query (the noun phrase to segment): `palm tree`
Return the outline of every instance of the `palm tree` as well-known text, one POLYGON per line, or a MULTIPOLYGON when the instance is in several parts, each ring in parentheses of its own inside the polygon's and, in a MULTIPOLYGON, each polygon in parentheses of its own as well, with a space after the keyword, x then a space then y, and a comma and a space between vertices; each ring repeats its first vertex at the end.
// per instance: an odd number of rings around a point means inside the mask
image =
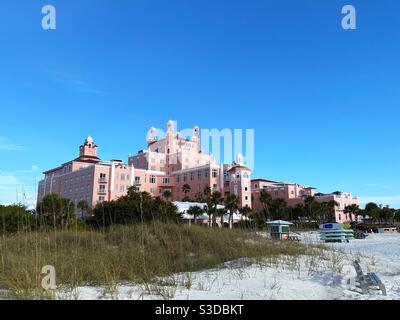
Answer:
POLYGON ((270 207, 272 207, 273 217, 275 219, 284 219, 287 213, 287 203, 284 199, 280 198, 278 198, 273 200, 272 199, 270 207))
POLYGON ((187 212, 189 215, 193 215, 194 221, 195 225, 196 223, 196 221, 197 217, 201 215, 204 211, 201 207, 197 206, 191 206, 187 211, 187 212))
POLYGON ((309 220, 315 218, 315 208, 317 205, 317 203, 315 197, 311 196, 307 196, 304 201, 304 204, 306 209, 308 213, 308 216, 309 220))
POLYGON ((261 190, 259 199, 262 204, 265 217, 266 220, 271 219, 272 219, 270 211, 270 207, 272 200, 273 200, 271 195, 266 191, 265 190, 261 190))
POLYGON ((191 188, 189 184, 184 184, 182 187, 182 193, 183 191, 185 195, 184 200, 184 201, 188 201, 188 197, 187 195, 191 190, 191 188))
POLYGON ((210 199, 212 204, 213 210, 213 226, 214 226, 218 225, 216 224, 217 212, 218 206, 223 200, 221 193, 218 191, 214 191, 211 195, 210 199))
POLYGON ((172 192, 170 190, 166 190, 163 192, 163 196, 166 200, 167 202, 172 196, 172 192))
POLYGON ((335 212, 336 214, 336 207, 340 204, 335 201, 335 200, 331 200, 323 204, 325 208, 326 217, 325 215, 324 217, 325 222, 327 222, 332 221, 332 222, 336 221, 336 217, 335 212))
POLYGON ((376 203, 370 202, 371 203, 367 203, 365 207, 365 214, 367 215, 374 220, 376 220, 379 218, 379 214, 381 209, 376 203))
POLYGON ((224 216, 227 212, 227 209, 225 208, 221 208, 216 210, 216 216, 220 217, 220 220, 221 228, 225 227, 224 226, 224 216))
POLYGON ((204 200, 206 204, 204 208, 207 213, 208 217, 208 224, 210 228, 211 226, 211 221, 213 210, 213 205, 211 197, 211 188, 208 186, 207 185, 204 189, 203 193, 204 195, 204 200))
POLYGON ((353 214, 355 216, 355 220, 358 221, 358 217, 360 212, 359 211, 359 206, 355 204, 351 204, 353 205, 347 206, 345 208, 345 212, 350 214, 350 220, 352 221, 353 214))
POLYGON ((41 202, 37 203, 37 211, 41 217, 48 219, 50 218, 53 219, 55 229, 57 225, 61 225, 62 228, 69 225, 75 220, 76 216, 76 207, 74 202, 70 199, 62 198, 57 194, 49 194, 44 197, 41 202))
POLYGON ((240 207, 239 211, 242 216, 247 217, 249 216, 252 211, 252 209, 250 207, 246 206, 245 206, 241 208, 240 207))
POLYGON ((211 196, 211 190, 210 186, 206 186, 204 189, 203 193, 205 197, 207 197, 211 196))
POLYGON ((238 197, 237 196, 233 194, 229 194, 226 198, 224 202, 226 208, 229 212, 229 228, 232 229, 233 225, 233 214, 238 210, 240 201, 238 197))
POLYGON ((195 201, 201 203, 204 201, 204 198, 202 193, 201 192, 197 192, 195 195, 195 201))
POLYGON ((394 213, 394 220, 399 221, 400 221, 400 211, 398 208, 394 213))
POLYGON ((293 208, 291 206, 291 218, 295 220, 300 224, 300 222, 303 226, 304 228, 304 218, 306 215, 305 208, 304 204, 298 203, 300 204, 296 204, 293 208))
POLYGON ((83 200, 82 200, 77 204, 77 208, 81 210, 82 214, 82 218, 85 218, 85 216, 90 215, 91 215, 91 207, 87 201, 83 200))

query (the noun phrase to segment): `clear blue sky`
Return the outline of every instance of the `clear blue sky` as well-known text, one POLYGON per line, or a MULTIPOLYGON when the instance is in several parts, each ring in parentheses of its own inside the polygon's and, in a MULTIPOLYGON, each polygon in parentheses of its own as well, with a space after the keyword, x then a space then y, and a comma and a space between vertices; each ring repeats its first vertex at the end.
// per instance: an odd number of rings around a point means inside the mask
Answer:
POLYGON ((25 189, 29 199, 34 193, 35 179, 39 179, 43 170, 54 167, 76 156, 78 146, 87 135, 92 135, 101 148, 99 153, 103 159, 126 158, 145 146, 145 135, 149 126, 164 127, 168 119, 176 120, 182 129, 196 124, 203 128, 253 128, 255 132, 255 169, 253 176, 301 183, 318 187, 320 192, 349 191, 363 198, 363 202, 371 200, 400 207, 399 135, 400 101, 400 3, 395 0, 338 1, 334 0, 282 0, 278 1, 190 0, 48 0, 44 1, 2 0, 0 4, 1 49, 0 54, 0 203, 14 202, 18 193, 25 189), (41 27, 41 7, 48 3, 57 8, 57 31, 44 31, 41 27), (341 28, 341 7, 350 3, 357 8, 357 30, 346 31, 341 28))

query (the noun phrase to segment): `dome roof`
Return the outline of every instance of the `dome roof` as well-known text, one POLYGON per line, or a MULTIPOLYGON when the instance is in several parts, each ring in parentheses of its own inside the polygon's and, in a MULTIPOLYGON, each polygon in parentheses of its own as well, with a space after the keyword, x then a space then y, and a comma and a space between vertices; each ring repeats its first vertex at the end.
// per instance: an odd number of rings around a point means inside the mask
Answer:
POLYGON ((93 143, 94 141, 92 137, 90 136, 88 136, 85 141, 85 142, 89 143, 93 143))
POLYGON ((243 162, 244 158, 242 154, 240 153, 238 153, 237 156, 236 160, 237 164, 242 165, 243 165, 243 162))

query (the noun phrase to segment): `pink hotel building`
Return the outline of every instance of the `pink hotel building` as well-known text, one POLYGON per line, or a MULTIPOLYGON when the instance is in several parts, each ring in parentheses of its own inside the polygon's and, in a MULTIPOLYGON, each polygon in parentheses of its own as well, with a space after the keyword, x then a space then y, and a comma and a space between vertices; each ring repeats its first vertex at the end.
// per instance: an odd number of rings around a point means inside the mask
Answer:
POLYGON ((164 191, 168 190, 172 192, 171 201, 180 201, 185 195, 182 190, 183 185, 187 184, 192 188, 187 195, 194 200, 196 193, 203 192, 206 186, 210 187, 212 191, 217 190, 223 194, 234 193, 239 197, 241 206, 251 207, 251 170, 243 165, 243 157, 239 155, 236 162, 230 165, 218 165, 211 155, 203 154, 200 149, 199 128, 195 126, 192 131, 192 139, 181 138, 175 131, 174 122, 169 120, 165 139, 156 140, 157 131, 152 127, 149 131, 147 149, 128 159, 128 163, 124 163, 120 160, 102 161, 96 156, 98 147, 90 136, 80 147, 80 153, 79 157, 54 169, 44 172, 44 180, 39 182, 38 197, 39 202, 46 194, 56 193, 77 203, 84 199, 94 207, 98 202, 114 200, 126 194, 129 187, 135 187, 137 191, 145 191, 156 197, 162 197, 164 191))
MULTIPOLYGON (((79 148, 79 157, 56 168, 44 172, 44 179, 38 183, 38 202, 47 194, 56 193, 77 203, 83 199, 94 207, 98 202, 114 200, 126 194, 128 188, 135 187, 137 191, 145 191, 156 197, 162 197, 164 191, 168 190, 172 192, 171 201, 181 201, 185 195, 182 190, 183 185, 187 184, 192 188, 187 195, 192 199, 208 185, 212 191, 220 191, 223 196, 232 193, 239 197, 241 207, 247 206, 258 210, 262 208, 259 198, 260 190, 265 189, 275 198, 284 198, 290 207, 304 201, 304 195, 315 195, 315 189, 294 184, 287 184, 261 179, 251 180, 251 170, 243 164, 243 158, 240 154, 232 165, 218 164, 212 156, 201 152, 200 146, 199 129, 196 125, 192 130, 192 139, 181 138, 175 130, 173 121, 169 121, 165 138, 157 140, 157 133, 155 128, 150 128, 148 136, 147 149, 141 151, 136 155, 128 158, 127 164, 120 160, 102 161, 97 155, 98 147, 89 136, 79 148)), ((354 203, 359 205, 361 200, 346 193, 340 195, 327 195, 316 197, 317 201, 336 200, 339 204, 336 211, 336 221, 345 222, 349 220, 343 210, 345 206, 354 203)))
MULTIPOLYGON (((337 202, 338 205, 335 210, 336 221, 342 223, 348 222, 351 220, 349 215, 345 210, 346 206, 349 206, 353 204, 360 206, 360 198, 352 196, 352 194, 345 192, 325 194, 316 193, 316 188, 301 185, 294 183, 279 182, 262 179, 256 179, 251 182, 253 205, 253 209, 260 210, 263 208, 262 204, 259 199, 261 190, 265 190, 271 195, 273 199, 281 198, 285 200, 290 208, 300 204, 304 204, 305 197, 309 196, 313 196, 317 202, 328 202, 332 200, 337 202)), ((354 221, 356 217, 352 216, 352 220, 354 221)))

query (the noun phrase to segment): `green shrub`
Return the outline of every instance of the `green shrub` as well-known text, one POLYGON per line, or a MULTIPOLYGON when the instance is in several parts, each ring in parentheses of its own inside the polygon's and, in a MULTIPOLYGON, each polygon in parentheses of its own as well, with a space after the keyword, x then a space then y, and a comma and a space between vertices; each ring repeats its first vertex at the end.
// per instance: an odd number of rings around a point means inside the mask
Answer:
POLYGON ((21 231, 27 231, 32 229, 35 225, 35 218, 32 213, 27 210, 26 207, 19 205, 13 205, 9 206, 0 206, 0 234, 11 233, 21 231))
POLYGON ((114 201, 99 203, 94 210, 94 217, 90 222, 93 226, 102 227, 106 227, 115 224, 120 224, 124 225, 152 221, 176 222, 181 222, 181 214, 179 214, 176 206, 171 203, 158 198, 152 198, 150 194, 143 192, 139 193, 130 191, 127 196, 122 197, 114 201))

